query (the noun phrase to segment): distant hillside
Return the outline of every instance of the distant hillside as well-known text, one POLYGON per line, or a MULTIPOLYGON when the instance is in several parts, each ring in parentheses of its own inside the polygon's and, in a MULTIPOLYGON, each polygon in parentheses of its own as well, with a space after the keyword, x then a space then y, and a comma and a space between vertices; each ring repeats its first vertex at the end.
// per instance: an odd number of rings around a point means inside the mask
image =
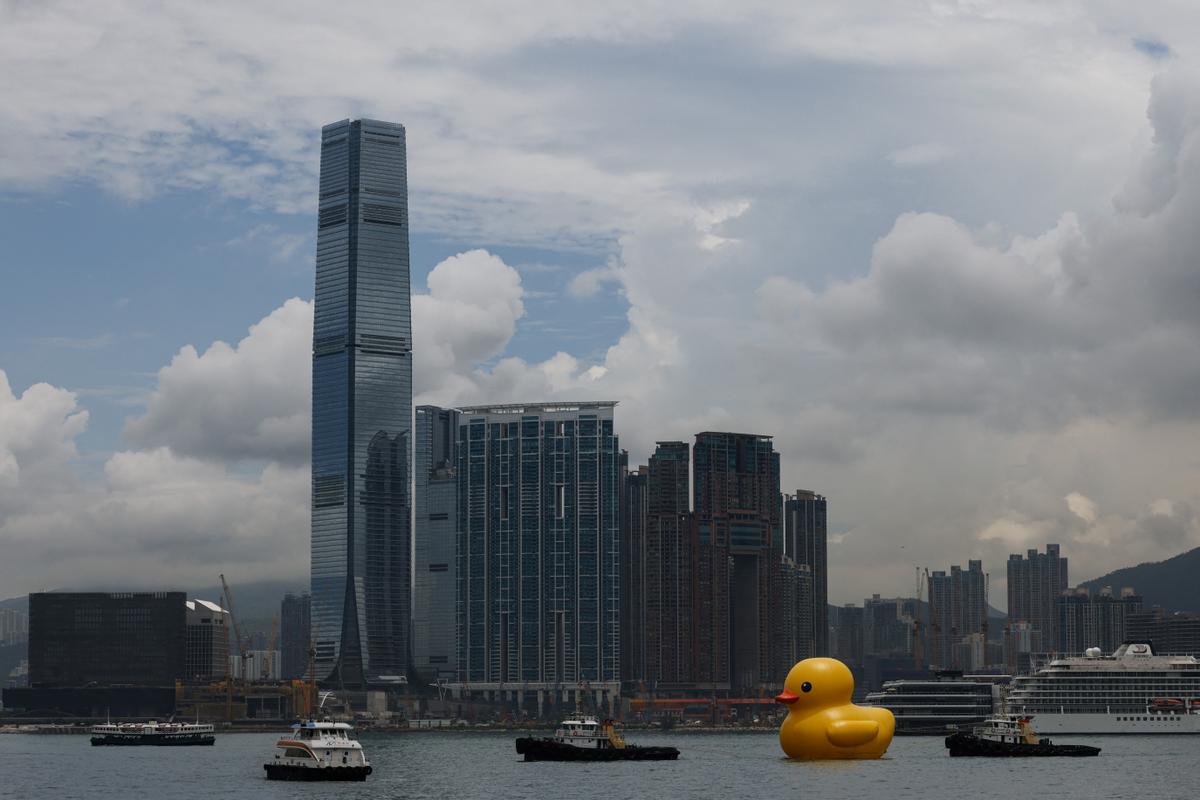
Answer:
POLYGON ((1119 593, 1122 587, 1133 587, 1144 599, 1144 603, 1147 608, 1157 605, 1171 611, 1200 611, 1200 592, 1196 585, 1197 576, 1200 576, 1200 547, 1160 562, 1149 562, 1117 570, 1101 577, 1080 584, 1094 593, 1105 586, 1111 586, 1114 593, 1119 593))
POLYGON ((22 596, 0 600, 0 609, 12 610, 16 610, 27 614, 27 594, 22 596))

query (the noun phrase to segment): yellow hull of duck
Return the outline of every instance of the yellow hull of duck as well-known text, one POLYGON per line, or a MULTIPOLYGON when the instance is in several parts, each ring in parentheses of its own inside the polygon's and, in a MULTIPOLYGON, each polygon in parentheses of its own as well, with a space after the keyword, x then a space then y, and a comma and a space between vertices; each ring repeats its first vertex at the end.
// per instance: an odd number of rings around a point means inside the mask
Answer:
POLYGON ((895 730, 895 718, 887 709, 855 706, 851 701, 854 685, 852 673, 841 661, 829 658, 811 658, 797 663, 788 674, 783 691, 775 700, 788 706, 788 715, 780 728, 780 745, 789 758, 800 760, 873 759, 881 758, 890 746, 895 730))

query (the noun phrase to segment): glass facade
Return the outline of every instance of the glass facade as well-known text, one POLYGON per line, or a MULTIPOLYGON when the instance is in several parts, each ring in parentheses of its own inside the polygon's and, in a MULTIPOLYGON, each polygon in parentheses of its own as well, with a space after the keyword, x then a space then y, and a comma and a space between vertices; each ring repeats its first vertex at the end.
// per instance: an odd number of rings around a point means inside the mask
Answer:
POLYGON ((811 631, 805 636, 811 643, 812 652, 818 656, 828 656, 831 652, 829 639, 827 557, 827 502, 825 497, 809 490, 800 490, 786 498, 784 507, 785 523, 785 553, 798 565, 806 565, 810 571, 812 581, 811 604, 808 614, 811 624, 811 631))
POLYGON ((423 680, 454 679, 457 673, 457 651, 455 639, 455 611, 458 568, 455 553, 457 512, 457 466, 456 445, 459 423, 459 411, 419 405, 415 415, 414 464, 414 562, 413 649, 415 669, 423 680))
POLYGON ((613 429, 613 403, 506 406, 462 409, 458 437, 458 583, 459 681, 480 684, 577 684, 619 681, 620 657, 618 518, 620 470, 618 441, 613 429))
POLYGON ((377 677, 407 674, 409 664, 410 588, 410 520, 409 485, 411 406, 411 334, 405 131, 402 125, 370 120, 342 121, 322 128, 313 353, 312 514, 311 568, 312 620, 318 679, 339 685, 360 686, 377 677))

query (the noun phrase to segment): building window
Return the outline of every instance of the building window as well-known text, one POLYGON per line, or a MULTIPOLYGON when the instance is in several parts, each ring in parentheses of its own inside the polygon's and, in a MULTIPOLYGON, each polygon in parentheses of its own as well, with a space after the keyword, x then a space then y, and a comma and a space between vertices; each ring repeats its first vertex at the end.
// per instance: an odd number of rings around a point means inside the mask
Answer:
POLYGON ((501 520, 507 520, 509 517, 509 487, 503 485, 500 489, 500 516, 501 520))
POLYGON ((555 515, 557 519, 565 519, 565 485, 560 484, 556 486, 555 497, 555 515))

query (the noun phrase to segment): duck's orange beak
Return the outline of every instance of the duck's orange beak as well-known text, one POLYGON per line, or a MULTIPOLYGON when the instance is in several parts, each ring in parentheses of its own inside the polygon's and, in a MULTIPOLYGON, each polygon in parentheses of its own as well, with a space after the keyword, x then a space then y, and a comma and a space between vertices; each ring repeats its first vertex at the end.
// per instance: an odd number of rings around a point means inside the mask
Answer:
POLYGON ((775 697, 775 702, 787 705, 790 705, 794 703, 799 699, 800 696, 786 689, 782 693, 775 697))

